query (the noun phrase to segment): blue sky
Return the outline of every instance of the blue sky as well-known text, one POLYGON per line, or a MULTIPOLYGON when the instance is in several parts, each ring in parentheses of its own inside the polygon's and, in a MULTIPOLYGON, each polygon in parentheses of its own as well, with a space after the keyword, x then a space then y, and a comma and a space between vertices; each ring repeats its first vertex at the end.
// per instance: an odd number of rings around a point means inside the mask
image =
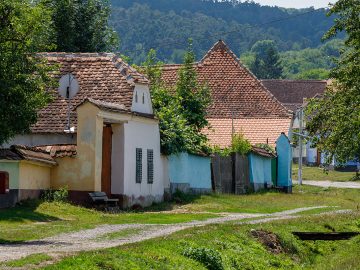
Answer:
POLYGON ((301 8, 313 6, 316 8, 327 7, 330 1, 331 2, 336 2, 333 0, 255 0, 253 1, 263 5, 267 5, 272 6, 276 5, 281 7, 294 8, 301 8))

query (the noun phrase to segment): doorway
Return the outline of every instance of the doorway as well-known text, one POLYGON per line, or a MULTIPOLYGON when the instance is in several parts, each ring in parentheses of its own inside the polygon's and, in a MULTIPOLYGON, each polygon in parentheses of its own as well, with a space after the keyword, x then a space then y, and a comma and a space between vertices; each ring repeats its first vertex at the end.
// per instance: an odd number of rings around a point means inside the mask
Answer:
POLYGON ((106 193, 109 197, 111 194, 111 166, 112 160, 111 162, 112 150, 112 129, 111 124, 105 124, 103 128, 103 134, 102 155, 102 163, 101 184, 101 191, 106 193))

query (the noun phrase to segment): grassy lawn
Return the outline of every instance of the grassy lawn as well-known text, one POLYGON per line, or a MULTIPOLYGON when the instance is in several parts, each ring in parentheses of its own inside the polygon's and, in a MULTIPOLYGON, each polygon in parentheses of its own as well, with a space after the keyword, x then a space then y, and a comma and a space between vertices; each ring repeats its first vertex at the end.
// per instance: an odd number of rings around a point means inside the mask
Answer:
POLYGON ((293 194, 286 194, 274 192, 239 196, 233 195, 211 195, 192 197, 185 199, 183 204, 163 203, 141 212, 126 212, 118 214, 109 214, 64 203, 30 202, 11 209, 0 210, 0 228, 1 232, 0 243, 12 242, 43 238, 65 232, 77 231, 83 229, 89 229, 102 224, 119 224, 134 223, 163 224, 178 223, 196 220, 202 220, 218 216, 222 212, 271 213, 300 207, 326 205, 331 206, 338 206, 342 209, 356 209, 360 207, 360 190, 325 188, 305 186, 300 187, 296 186, 293 194), (167 212, 163 212, 159 210, 174 210, 167 212))
POLYGON ((202 196, 191 203, 190 203, 180 207, 184 209, 197 212, 204 211, 215 213, 228 212, 259 213, 271 213, 300 207, 319 206, 337 206, 348 209, 355 209, 360 206, 360 190, 341 189, 304 186, 295 186, 293 190, 293 194, 287 194, 275 192, 271 192, 238 196, 234 195, 215 195, 202 196))
MULTIPOLYGON (((316 180, 321 181, 325 180, 332 181, 354 181, 356 178, 356 173, 354 172, 343 172, 332 170, 325 172, 323 168, 303 166, 303 180, 316 180)), ((292 171, 292 176, 293 180, 297 180, 298 172, 298 166, 297 164, 293 164, 292 171)))
POLYGON ((360 213, 305 217, 292 220, 283 220, 264 224, 250 225, 239 225, 235 224, 215 225, 188 229, 159 239, 148 240, 143 242, 99 251, 85 252, 64 259, 56 264, 44 267, 44 269, 51 270, 61 269, 65 270, 82 269, 94 270, 107 269, 211 269, 217 270, 222 269, 335 269, 359 269, 360 261, 360 235, 349 240, 335 241, 301 241, 292 235, 291 231, 360 231, 360 213), (276 238, 269 241, 267 247, 259 242, 252 234, 252 230, 260 230, 274 233, 276 238), (269 249, 274 247, 274 243, 280 252, 276 254, 269 249))
POLYGON ((11 209, 0 210, 0 231, 2 231, 0 238, 0 243, 12 242, 43 238, 65 232, 76 231, 83 229, 89 229, 102 224, 124 224, 129 223, 152 224, 165 224, 178 223, 196 220, 202 220, 218 216, 210 213, 164 213, 158 212, 152 213, 142 212, 138 213, 132 212, 126 212, 118 214, 109 214, 65 203, 55 203, 31 201, 11 209))

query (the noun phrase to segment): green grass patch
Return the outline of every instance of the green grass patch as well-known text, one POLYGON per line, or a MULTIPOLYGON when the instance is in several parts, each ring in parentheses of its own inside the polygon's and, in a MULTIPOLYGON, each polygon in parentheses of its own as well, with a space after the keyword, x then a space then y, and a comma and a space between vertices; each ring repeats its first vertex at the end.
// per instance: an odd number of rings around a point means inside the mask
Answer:
MULTIPOLYGON (((326 171, 325 172, 324 168, 316 167, 303 166, 302 170, 302 174, 303 180, 329 181, 338 181, 342 182, 349 181, 353 181, 356 177, 356 173, 354 172, 344 172, 332 170, 326 171)), ((293 164, 292 171, 292 176, 293 180, 297 180, 298 178, 298 166, 297 164, 293 164)))
POLYGON ((97 240, 101 241, 112 240, 117 239, 126 238, 130 236, 135 235, 144 230, 144 228, 127 228, 129 229, 125 229, 118 231, 99 236, 97 239, 97 240))
POLYGON ((30 265, 39 265, 40 263, 52 260, 52 257, 46 254, 42 253, 37 253, 39 254, 33 254, 28 256, 21 259, 10 261, 1 264, 1 266, 10 267, 22 267, 30 265))
POLYGON ((65 203, 31 201, 10 209, 0 210, 0 229, 2 233, 0 237, 0 243, 8 243, 43 238, 65 232, 70 232, 93 228, 102 224, 127 224, 131 223, 142 224, 164 224, 181 223, 196 220, 205 220, 211 218, 218 217, 220 212, 245 213, 272 213, 297 208, 323 205, 330 206, 337 206, 341 209, 355 209, 360 208, 360 190, 354 189, 342 189, 305 186, 295 186, 293 194, 288 194, 273 192, 245 195, 206 195, 194 197, 179 204, 173 203, 163 203, 141 212, 125 212, 117 214, 109 214, 65 203), (176 209, 182 211, 174 212, 161 212, 162 209, 176 209), (150 210, 154 212, 146 212, 150 210))
POLYGON ((78 255, 67 258, 55 264, 44 268, 48 270, 61 269, 88 269, 92 270, 109 269, 251 269, 356 269, 360 263, 360 236, 344 241, 301 241, 292 235, 291 231, 360 231, 360 213, 331 215, 308 217, 302 217, 297 219, 276 221, 264 224, 248 225, 226 224, 193 228, 181 231, 165 237, 94 252, 84 252, 78 255), (277 254, 272 253, 270 249, 251 235, 253 229, 271 232, 275 234, 284 252, 277 254))
POLYGON ((156 212, 152 213, 140 212, 127 212, 116 214, 109 214, 94 210, 72 205, 67 203, 51 202, 28 201, 22 205, 10 209, 0 210, 0 229, 2 233, 0 237, 0 243, 13 243, 35 239, 39 239, 65 232, 70 232, 85 229, 90 229, 102 224, 127 224, 131 223, 152 224, 164 224, 181 223, 196 220, 203 220, 219 216, 218 215, 209 213, 195 214, 197 213, 166 213, 156 212))
POLYGON ((256 194, 243 195, 239 196, 222 194, 217 196, 217 194, 202 196, 191 203, 182 206, 181 208, 191 211, 206 211, 215 213, 226 212, 262 213, 272 213, 301 207, 320 206, 337 206, 348 209, 357 209, 360 205, 360 190, 357 190, 315 187, 307 186, 295 186, 293 190, 293 194, 287 194, 276 192, 271 192, 256 194))

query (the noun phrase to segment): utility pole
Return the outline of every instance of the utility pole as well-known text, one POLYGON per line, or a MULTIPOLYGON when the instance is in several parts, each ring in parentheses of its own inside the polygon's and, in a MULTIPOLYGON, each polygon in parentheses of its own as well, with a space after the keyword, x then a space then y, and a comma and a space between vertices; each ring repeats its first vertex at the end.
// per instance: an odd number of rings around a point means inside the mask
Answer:
POLYGON ((299 159, 298 166, 299 164, 298 175, 298 184, 301 185, 302 185, 302 163, 303 145, 303 135, 302 137, 303 131, 303 109, 304 108, 300 107, 299 114, 299 135, 300 133, 299 140, 299 159))

